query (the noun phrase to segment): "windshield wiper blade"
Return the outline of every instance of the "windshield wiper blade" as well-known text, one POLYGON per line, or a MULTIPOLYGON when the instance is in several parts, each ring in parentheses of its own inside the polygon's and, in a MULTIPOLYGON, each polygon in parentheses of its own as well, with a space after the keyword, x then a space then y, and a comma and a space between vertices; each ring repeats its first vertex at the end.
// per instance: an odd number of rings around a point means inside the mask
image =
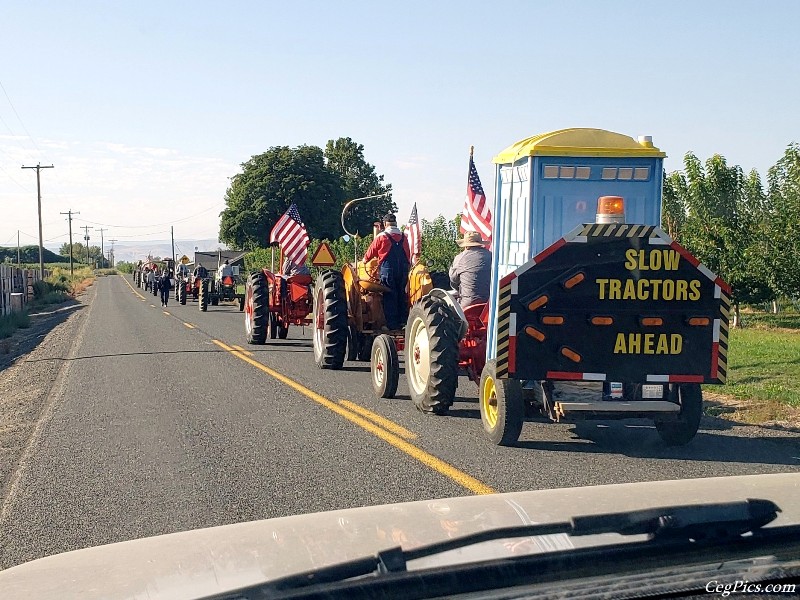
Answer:
POLYGON ((338 582, 365 576, 386 573, 399 573, 407 570, 407 562, 493 540, 560 534, 580 536, 614 533, 624 535, 647 535, 652 543, 673 543, 682 541, 693 544, 713 543, 738 537, 745 533, 754 532, 775 519, 780 510, 772 501, 760 499, 750 499, 738 502, 672 506, 624 512, 574 517, 564 522, 503 527, 479 532, 409 550, 398 547, 391 548, 372 556, 345 562, 320 569, 277 579, 215 597, 250 597, 256 591, 261 594, 291 590, 319 584, 338 582))

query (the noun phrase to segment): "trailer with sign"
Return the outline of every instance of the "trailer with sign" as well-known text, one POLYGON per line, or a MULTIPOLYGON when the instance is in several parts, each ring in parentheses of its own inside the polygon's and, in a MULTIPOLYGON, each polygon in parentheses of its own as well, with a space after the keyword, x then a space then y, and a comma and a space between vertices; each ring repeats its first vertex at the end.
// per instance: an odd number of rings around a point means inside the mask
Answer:
POLYGON ((595 129, 569 129, 527 138, 496 156, 497 172, 493 258, 493 286, 488 314, 487 360, 479 386, 481 422, 493 442, 505 445, 518 441, 527 408, 538 409, 555 421, 595 418, 652 418, 660 435, 668 445, 687 444, 696 434, 702 413, 701 384, 725 383, 730 288, 659 228, 663 153, 647 138, 634 139, 623 135, 595 129), (573 382, 582 382, 586 393, 573 398, 562 389, 573 382))

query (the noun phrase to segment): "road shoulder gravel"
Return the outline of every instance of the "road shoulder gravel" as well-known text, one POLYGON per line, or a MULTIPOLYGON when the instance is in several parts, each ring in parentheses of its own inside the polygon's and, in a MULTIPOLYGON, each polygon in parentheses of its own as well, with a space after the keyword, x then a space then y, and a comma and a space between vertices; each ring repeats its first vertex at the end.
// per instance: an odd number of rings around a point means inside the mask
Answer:
POLYGON ((24 463, 24 456, 35 441, 37 434, 59 396, 60 384, 70 366, 70 359, 78 346, 91 304, 96 294, 96 286, 92 286, 78 300, 74 308, 57 312, 28 331, 22 332, 25 339, 18 343, 20 352, 11 364, 0 371, 0 523, 2 523, 4 510, 18 476, 18 471, 24 463))

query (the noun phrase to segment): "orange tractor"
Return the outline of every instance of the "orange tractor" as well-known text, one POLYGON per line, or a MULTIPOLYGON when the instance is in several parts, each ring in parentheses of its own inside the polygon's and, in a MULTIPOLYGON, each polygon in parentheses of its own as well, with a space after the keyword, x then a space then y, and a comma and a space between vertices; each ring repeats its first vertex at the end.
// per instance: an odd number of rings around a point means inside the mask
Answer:
POLYGON ((419 261, 410 270, 408 282, 409 316, 404 330, 387 331, 382 305, 382 293, 388 290, 378 280, 377 261, 345 264, 340 272, 330 270, 322 273, 317 279, 314 291, 313 340, 315 362, 320 368, 341 369, 345 360, 369 360, 371 364, 371 381, 377 398, 394 398, 399 380, 399 352, 405 352, 405 369, 411 397, 419 411, 443 415, 453 403, 458 380, 459 367, 465 369, 472 380, 478 382, 485 362, 487 309, 485 304, 468 307, 466 313, 443 287, 449 287, 449 279, 446 274, 432 273, 419 261))
POLYGON ((251 344, 264 344, 267 339, 286 339, 290 325, 307 325, 311 323, 309 315, 312 311, 312 302, 309 290, 312 279, 310 275, 282 276, 265 268, 250 275, 247 281, 244 300, 245 326, 247 342, 251 344))

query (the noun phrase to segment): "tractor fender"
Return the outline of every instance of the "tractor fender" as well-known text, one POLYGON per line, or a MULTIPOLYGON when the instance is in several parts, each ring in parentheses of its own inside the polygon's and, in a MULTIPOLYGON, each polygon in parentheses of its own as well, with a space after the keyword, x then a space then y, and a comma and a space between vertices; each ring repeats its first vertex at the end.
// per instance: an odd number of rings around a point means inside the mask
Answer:
POLYGON ((463 339, 467 333, 469 325, 463 310, 452 294, 452 292, 439 288, 434 288, 426 295, 429 297, 435 298, 443 301, 450 306, 453 311, 458 315, 460 321, 459 334, 459 340, 463 339))

